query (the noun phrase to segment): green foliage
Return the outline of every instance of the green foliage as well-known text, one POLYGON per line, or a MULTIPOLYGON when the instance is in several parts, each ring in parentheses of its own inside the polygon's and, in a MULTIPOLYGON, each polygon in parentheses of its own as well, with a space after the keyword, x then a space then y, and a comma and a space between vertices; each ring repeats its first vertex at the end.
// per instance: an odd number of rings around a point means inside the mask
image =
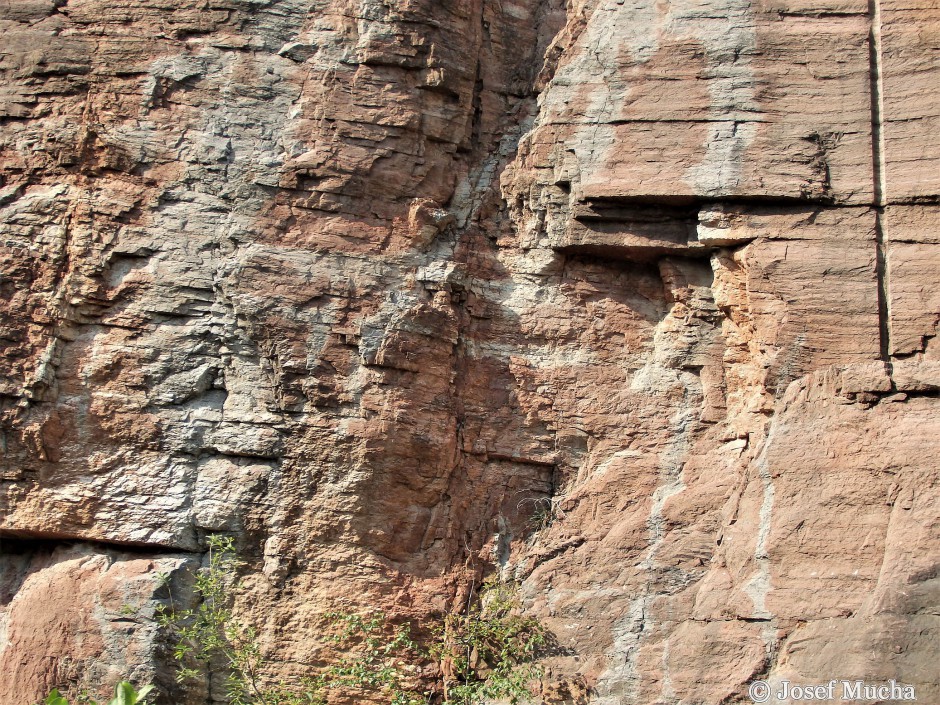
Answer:
POLYGON ((522 615, 517 586, 492 579, 484 584, 479 600, 463 613, 447 615, 439 632, 440 638, 434 651, 441 664, 444 677, 444 702, 472 705, 494 698, 508 699, 513 704, 529 700, 530 684, 542 674, 535 662, 540 648, 547 642, 547 632, 536 619, 522 615))
POLYGON ((335 633, 329 638, 344 650, 345 656, 316 677, 303 678, 296 687, 264 684, 261 676, 265 663, 254 628, 236 619, 231 608, 231 595, 239 588, 235 573, 241 564, 234 558, 234 544, 230 538, 211 536, 209 540, 209 566, 196 576, 195 591, 200 600, 198 608, 181 610, 171 607, 159 611, 158 622, 174 635, 174 658, 181 664, 176 679, 182 684, 198 676, 201 669, 220 663, 227 670, 226 684, 227 695, 231 705, 320 705, 326 702, 324 693, 329 689, 386 693, 393 705, 411 705, 423 702, 404 686, 404 669, 407 657, 417 654, 417 645, 411 640, 409 625, 402 625, 389 635, 382 615, 363 616, 333 613, 326 616, 335 633))
POLYGON ((411 626, 407 624, 391 627, 381 614, 364 615, 333 613, 327 616, 343 628, 332 639, 348 654, 337 664, 329 667, 323 675, 326 687, 342 687, 366 694, 384 692, 390 705, 418 705, 422 703, 441 702, 456 705, 478 705, 489 699, 506 699, 515 704, 530 700, 530 684, 542 674, 536 663, 540 648, 546 643, 547 633, 537 620, 522 615, 517 586, 493 579, 486 582, 475 601, 471 601, 465 612, 446 616, 430 630, 433 638, 427 646, 412 638, 411 626), (415 680, 408 665, 436 666, 441 680, 437 689, 421 693, 407 685, 415 680))
MULTIPOLYGON (((115 695, 108 701, 107 705, 141 705, 149 693, 153 690, 153 686, 149 685, 145 686, 138 691, 134 688, 132 684, 126 681, 122 681, 115 686, 115 695)), ((44 701, 42 705, 69 705, 68 700, 60 694, 57 689, 53 689, 44 701)), ((84 697, 79 700, 90 705, 96 705, 95 701, 84 697)))
POLYGON ((69 705, 67 699, 61 695, 57 689, 53 689, 43 702, 43 705, 69 705))
POLYGON ((381 613, 362 615, 331 611, 326 617, 335 633, 329 637, 344 654, 338 662, 329 666, 320 676, 323 687, 367 694, 381 692, 386 696, 390 705, 419 705, 428 701, 429 693, 422 694, 411 687, 413 664, 426 659, 426 652, 412 637, 410 624, 391 625, 381 613))
POLYGON ((144 686, 140 691, 136 691, 130 682, 123 681, 118 683, 115 689, 115 695, 108 703, 108 705, 139 705, 153 689, 152 685, 144 686))
MULTIPOLYGON (((196 574, 194 590, 199 600, 197 608, 178 609, 170 590, 169 604, 158 609, 157 622, 171 637, 174 658, 178 663, 177 680, 183 685, 208 670, 223 668, 229 705, 326 705, 330 691, 346 697, 375 698, 378 694, 391 705, 425 705, 432 703, 479 705, 489 699, 503 699, 515 704, 529 700, 531 683, 542 674, 535 663, 548 633, 534 618, 522 616, 517 585, 491 579, 469 600, 463 613, 446 615, 438 622, 422 627, 420 639, 410 623, 393 623, 380 613, 356 614, 336 611, 325 615, 324 631, 340 656, 314 676, 303 678, 290 685, 267 683, 263 677, 266 665, 255 628, 236 619, 232 609, 233 598, 240 586, 236 574, 239 567, 232 538, 212 536, 208 539, 208 565, 196 574), (440 676, 436 684, 428 683, 433 672, 440 676), (426 690, 418 689, 421 683, 432 686, 426 690)), ((153 688, 149 685, 137 692, 128 682, 121 682, 108 705, 140 705, 153 688)), ((42 705, 70 705, 57 691, 53 691, 42 705)), ((160 574, 161 584, 170 587, 170 575, 160 574)))
MULTIPOLYGON (((233 538, 212 535, 208 539, 208 567, 196 574, 194 590, 200 601, 195 609, 176 609, 171 599, 170 608, 158 608, 157 622, 170 632, 174 640, 173 657, 180 665, 177 675, 177 682, 185 683, 199 676, 201 671, 216 663, 221 663, 226 672, 226 694, 231 705, 293 705, 301 703, 317 704, 323 701, 316 692, 309 690, 310 684, 304 683, 296 690, 280 686, 267 686, 262 683, 261 673, 264 663, 255 628, 236 619, 231 608, 232 596, 239 587, 235 572, 242 565, 235 557, 233 538)), ((168 576, 160 576, 164 583, 168 583, 168 576)))

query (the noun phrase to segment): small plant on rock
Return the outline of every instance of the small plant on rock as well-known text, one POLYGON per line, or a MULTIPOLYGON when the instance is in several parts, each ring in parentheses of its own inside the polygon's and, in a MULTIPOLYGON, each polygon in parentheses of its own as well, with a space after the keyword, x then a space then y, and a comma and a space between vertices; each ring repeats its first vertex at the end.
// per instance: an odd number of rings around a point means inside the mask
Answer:
POLYGON ((324 687, 343 690, 366 695, 382 693, 391 705, 420 705, 429 701, 430 692, 421 693, 414 689, 416 664, 427 659, 427 651, 413 639, 410 624, 391 625, 382 613, 363 615, 332 611, 325 616, 335 632, 330 639, 344 655, 338 662, 327 667, 320 677, 324 687))
MULTIPOLYGON (((130 682, 122 681, 115 686, 115 695, 108 701, 107 705, 142 705, 148 694, 153 690, 153 686, 145 686, 138 691, 134 687, 130 682)), ((43 705, 69 705, 68 699, 61 695, 57 689, 53 689, 43 702, 43 705)), ((86 705, 98 705, 95 701, 87 697, 83 697, 79 700, 86 705)))
POLYGON ((490 579, 461 614, 449 614, 429 629, 434 638, 423 645, 414 639, 408 624, 390 627, 381 614, 367 616, 336 612, 327 616, 342 629, 333 639, 346 653, 339 663, 328 667, 323 676, 326 687, 337 687, 365 695, 384 693, 391 705, 416 705, 433 702, 457 705, 479 705, 492 699, 504 699, 514 704, 528 701, 531 695, 530 684, 542 674, 536 663, 540 647, 546 643, 547 632, 536 619, 522 615, 517 585, 490 579), (421 693, 414 688, 415 672, 419 666, 438 673, 440 678, 436 686, 421 693))
POLYGON ((515 704, 529 700, 531 682, 542 674, 535 661, 548 633, 536 619, 522 615, 517 586, 490 578, 468 603, 464 613, 447 615, 438 622, 415 630, 410 623, 392 623, 380 612, 361 614, 337 611, 325 614, 325 631, 339 656, 316 674, 289 685, 267 685, 262 676, 266 665, 254 628, 239 621, 230 607, 239 585, 235 573, 239 566, 231 537, 210 536, 208 566, 196 575, 195 591, 201 602, 195 609, 176 609, 171 592, 169 606, 158 611, 158 620, 174 639, 174 656, 181 666, 176 677, 182 684, 198 676, 201 670, 222 666, 226 672, 226 688, 229 705, 325 705, 330 691, 344 698, 381 699, 391 705, 423 705, 429 703, 450 703, 454 705, 479 705, 491 699, 503 699, 515 704), (431 673, 440 675, 436 684, 430 681, 431 673), (417 638, 419 632, 432 638, 417 638))
POLYGON ((507 699, 514 704, 527 701, 531 697, 530 684, 542 674, 536 663, 539 650, 547 642, 547 632, 536 619, 522 615, 517 585, 491 579, 485 583, 477 601, 469 606, 464 613, 446 616, 434 652, 441 664, 444 690, 444 702, 465 705, 475 705, 491 699, 507 699))
POLYGON ((200 601, 195 609, 176 609, 171 596, 171 606, 158 608, 157 622, 168 631, 175 642, 173 656, 181 666, 177 673, 177 682, 185 683, 199 676, 201 667, 208 670, 211 665, 221 663, 226 672, 226 694, 231 705, 318 705, 324 701, 319 692, 321 685, 316 679, 303 679, 295 689, 283 685, 271 686, 262 682, 261 673, 265 664, 254 627, 244 624, 235 617, 231 608, 232 596, 239 586, 235 572, 242 563, 235 558, 233 538, 213 535, 208 538, 208 567, 196 574, 195 592, 200 601))
POLYGON ((532 534, 532 538, 537 534, 550 527, 556 519, 557 500, 552 497, 543 496, 539 497, 528 497, 521 500, 517 505, 517 509, 523 514, 527 505, 531 505, 531 509, 526 524, 528 529, 532 534))

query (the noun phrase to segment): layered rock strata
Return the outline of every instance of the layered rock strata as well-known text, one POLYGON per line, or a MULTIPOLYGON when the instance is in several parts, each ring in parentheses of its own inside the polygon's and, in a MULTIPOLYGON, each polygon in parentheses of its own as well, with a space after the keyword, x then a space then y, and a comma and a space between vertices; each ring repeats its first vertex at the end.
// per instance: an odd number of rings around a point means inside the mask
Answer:
POLYGON ((545 660, 544 703, 745 703, 752 679, 824 684, 832 677, 912 683, 921 702, 940 701, 940 581, 940 354, 938 348, 940 240, 939 11, 928 3, 843 0, 400 0, 209 0, 201 5, 138 0, 15 0, 0 7, 0 366, 0 705, 30 705, 54 688, 105 693, 121 678, 156 682, 166 703, 209 703, 224 699, 218 674, 184 693, 173 684, 172 660, 152 615, 172 595, 186 601, 209 534, 233 535, 246 568, 236 610, 259 629, 272 680, 290 679, 330 660, 317 617, 328 609, 379 606, 392 616, 419 619, 454 608, 484 572, 520 580, 526 607, 552 630, 560 648, 545 660))

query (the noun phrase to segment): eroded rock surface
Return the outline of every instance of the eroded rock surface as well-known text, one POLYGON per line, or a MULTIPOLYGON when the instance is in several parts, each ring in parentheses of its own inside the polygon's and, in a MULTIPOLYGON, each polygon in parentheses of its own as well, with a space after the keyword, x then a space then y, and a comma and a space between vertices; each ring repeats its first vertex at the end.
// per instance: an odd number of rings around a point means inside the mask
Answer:
POLYGON ((494 570, 521 581, 526 604, 555 633, 560 649, 546 660, 545 703, 745 703, 751 679, 813 683, 843 678, 913 683, 920 702, 940 701, 940 490, 940 360, 935 340, 940 314, 940 184, 938 10, 929 4, 837 0, 501 0, 213 0, 203 3, 14 0, 0 7, 0 542, 0 705, 31 705, 52 688, 105 693, 122 677, 158 683, 168 703, 209 703, 223 697, 217 681, 179 693, 152 611, 168 598, 161 572, 185 601, 210 533, 233 535, 246 566, 237 611, 259 628, 274 680, 292 678, 329 658, 316 617, 334 607, 380 606, 391 615, 418 619, 461 603, 474 579, 494 570))

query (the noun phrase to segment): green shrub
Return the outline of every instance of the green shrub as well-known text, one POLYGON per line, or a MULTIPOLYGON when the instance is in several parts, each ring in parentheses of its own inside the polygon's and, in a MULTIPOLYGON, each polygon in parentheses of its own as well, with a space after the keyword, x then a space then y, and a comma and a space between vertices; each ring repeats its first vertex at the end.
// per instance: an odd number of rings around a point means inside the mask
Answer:
POLYGON ((537 620, 522 615, 516 585, 489 579, 463 613, 448 615, 430 628, 431 638, 424 645, 413 639, 411 624, 391 626, 380 612, 368 615, 333 612, 326 617, 343 628, 331 639, 343 648, 346 654, 339 663, 328 667, 322 676, 326 687, 340 687, 364 694, 383 692, 391 705, 418 705, 432 702, 451 703, 455 705, 477 705, 491 699, 507 699, 513 704, 527 701, 530 696, 530 684, 542 674, 536 663, 540 648, 546 643, 547 633, 537 620), (422 666, 437 672, 439 679, 434 688, 420 692, 412 686, 416 680, 413 671, 422 666))
MULTIPOLYGON (((474 594, 461 614, 449 614, 419 630, 409 623, 393 623, 379 612, 360 614, 336 611, 325 614, 324 632, 342 656, 315 675, 299 679, 296 683, 271 685, 262 677, 267 666, 254 628, 236 619, 231 606, 239 584, 236 573, 241 564, 236 558, 233 539, 212 535, 208 540, 208 565, 195 576, 195 591, 200 603, 193 609, 177 609, 171 590, 168 604, 157 609, 157 621, 173 643, 173 655, 178 664, 177 679, 183 686, 204 672, 220 666, 225 670, 226 694, 230 705, 326 705, 328 693, 373 698, 380 695, 391 705, 426 705, 430 703, 478 705, 489 699, 505 699, 514 704, 529 700, 531 683, 542 674, 536 663, 540 649, 546 642, 547 633, 536 619, 522 615, 517 585, 490 579, 474 594)), ((153 687, 147 686, 138 693, 127 682, 119 684, 109 705, 139 705, 153 687)), ((57 691, 52 691, 43 705, 70 705, 57 691)), ((160 576, 169 588, 169 575, 160 576)))
POLYGON ((158 607, 157 621, 169 634, 174 643, 173 656, 180 665, 177 675, 177 682, 184 684, 198 677, 202 669, 208 670, 212 664, 221 662, 226 671, 226 694, 231 705, 294 705, 298 703, 318 704, 323 700, 318 696, 319 683, 303 681, 295 690, 282 685, 270 686, 262 683, 261 674, 264 664, 255 628, 236 619, 231 608, 232 596, 239 587, 235 571, 242 565, 235 557, 233 538, 213 535, 208 538, 208 568, 197 572, 194 589, 200 604, 194 609, 176 609, 171 595, 170 607, 158 607))
POLYGON ((438 631, 439 639, 433 650, 441 665, 444 690, 444 702, 471 705, 495 698, 508 700, 513 704, 529 700, 530 683, 542 674, 536 663, 540 648, 546 644, 547 632, 535 618, 522 616, 517 586, 492 579, 485 583, 477 601, 469 606, 464 613, 446 615, 443 625, 438 631))
POLYGON ((431 692, 422 693, 415 689, 414 669, 416 665, 426 661, 428 657, 427 650, 413 639, 410 624, 392 625, 381 612, 364 615, 332 611, 326 615, 327 629, 334 632, 329 638, 344 654, 337 663, 329 665, 320 676, 323 688, 338 689, 364 695, 382 693, 391 705, 420 705, 429 701, 431 692))
MULTIPOLYGON (((149 685, 145 686, 138 692, 130 682, 122 681, 115 686, 115 695, 108 701, 107 705, 141 705, 149 693, 153 690, 153 686, 149 685)), ((69 705, 68 701, 65 697, 61 695, 57 689, 53 689, 43 702, 43 705, 69 705)), ((94 701, 86 697, 80 699, 82 703, 89 705, 97 705, 94 701)))
POLYGON ((46 705, 69 705, 67 699, 61 695, 57 689, 53 689, 43 702, 46 705))

